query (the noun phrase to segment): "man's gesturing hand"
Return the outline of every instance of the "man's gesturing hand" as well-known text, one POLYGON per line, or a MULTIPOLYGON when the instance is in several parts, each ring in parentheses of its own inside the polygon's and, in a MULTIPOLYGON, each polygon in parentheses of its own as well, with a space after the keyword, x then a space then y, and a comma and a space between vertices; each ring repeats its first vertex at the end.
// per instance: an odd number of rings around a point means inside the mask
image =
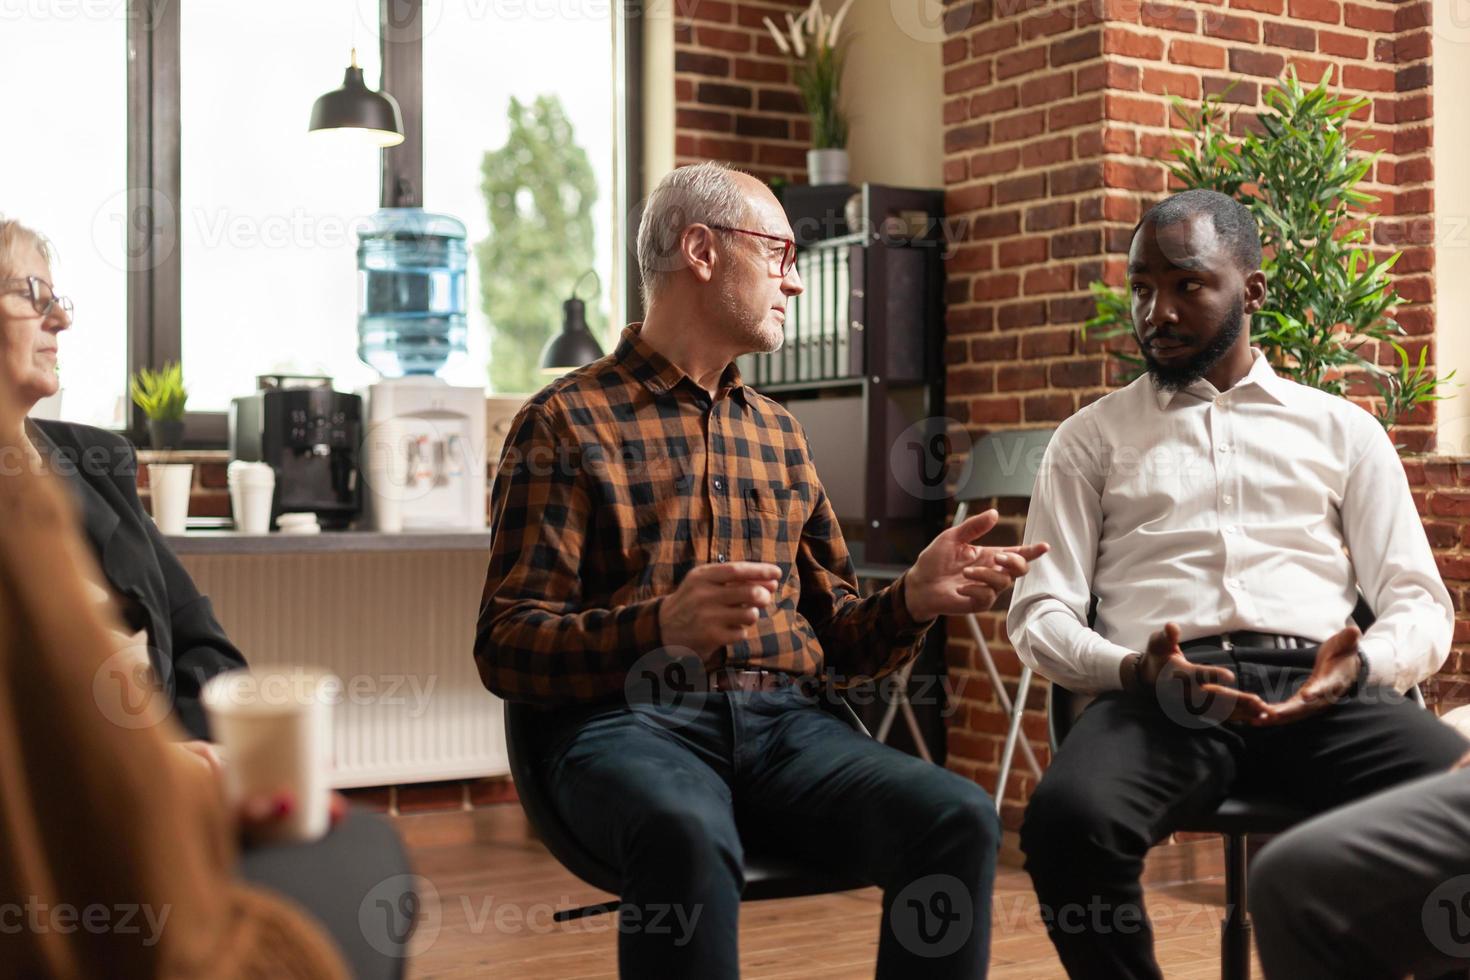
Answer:
POLYGON ((1144 652, 1125 662, 1121 679, 1125 689, 1144 691, 1154 689, 1166 671, 1173 677, 1191 684, 1203 684, 1207 683, 1228 684, 1234 681, 1234 673, 1225 668, 1193 664, 1185 658, 1180 648, 1181 630, 1176 623, 1167 623, 1162 630, 1152 634, 1144 652))
POLYGON ((664 598, 659 607, 659 623, 664 647, 686 647, 704 659, 716 650, 745 638, 762 613, 772 607, 781 576, 780 568, 774 564, 753 562, 731 562, 693 567, 676 590, 664 598))
POLYGON ((998 513, 992 509, 976 515, 938 534, 924 550, 907 574, 905 582, 905 598, 910 614, 918 621, 926 621, 942 614, 955 615, 985 611, 993 606, 998 596, 1028 571, 1028 563, 1044 555, 1049 548, 1046 543, 1004 548, 980 547, 972 543, 992 529, 998 521, 998 513))
POLYGON ((1361 663, 1357 644, 1362 634, 1356 626, 1348 626, 1324 642, 1317 652, 1312 672, 1295 694, 1280 703, 1266 706, 1264 717, 1252 719, 1253 724, 1270 726, 1290 723, 1315 714, 1336 703, 1352 689, 1358 677, 1361 663))
POLYGON ((1215 698, 1208 715, 1223 720, 1245 722, 1258 719, 1269 706, 1256 695, 1227 686, 1235 681, 1233 672, 1226 668, 1195 664, 1185 658, 1179 644, 1182 634, 1177 624, 1168 623, 1163 630, 1153 633, 1144 652, 1125 660, 1121 679, 1125 690, 1154 693, 1155 697, 1187 699, 1198 704, 1201 691, 1215 698))

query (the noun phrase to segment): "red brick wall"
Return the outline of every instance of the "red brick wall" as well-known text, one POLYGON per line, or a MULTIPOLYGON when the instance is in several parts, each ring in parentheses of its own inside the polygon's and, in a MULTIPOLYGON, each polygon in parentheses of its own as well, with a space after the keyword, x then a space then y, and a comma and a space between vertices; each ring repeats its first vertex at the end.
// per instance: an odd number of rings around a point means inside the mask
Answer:
POLYGON ((1411 486, 1442 576, 1455 604, 1457 615, 1452 652, 1441 673, 1426 686, 1426 699, 1443 710, 1470 703, 1470 459, 1429 455, 1405 460, 1405 465, 1411 486))
MULTIPOLYGON (((1377 246, 1405 250, 1397 267, 1399 291, 1412 303, 1432 303, 1428 3, 1339 2, 1335 0, 1231 0, 1185 3, 1092 0, 1082 3, 954 4, 947 13, 944 64, 945 175, 949 216, 969 219, 947 263, 949 413, 976 437, 993 428, 1056 423, 1107 391, 1120 367, 1096 342, 1080 342, 1077 328, 1094 311, 1087 284, 1097 278, 1122 286, 1128 234, 1144 208, 1168 193, 1165 162, 1177 139, 1168 96, 1194 101, 1230 86, 1237 134, 1251 125, 1262 94, 1292 64, 1304 81, 1316 82, 1328 69, 1347 92, 1371 96, 1374 104, 1354 118, 1365 149, 1385 152, 1368 185, 1380 198, 1373 230, 1377 246)), ((951 732, 950 766, 994 789, 1005 719, 967 641, 951 639, 949 662, 964 697, 951 732)), ((1430 526, 1444 572, 1463 609, 1470 558, 1461 557, 1470 505, 1451 488, 1466 472, 1451 460, 1409 464, 1422 507, 1442 511, 1430 526)), ((1004 674, 1013 679, 1020 671, 998 611, 984 618, 984 630, 1004 674)), ((1400 309, 1412 353, 1433 342, 1434 319, 1431 305, 1400 309)), ((1431 447, 1433 414, 1423 410, 1396 436, 1417 450, 1431 447)), ((1034 778, 1026 771, 1011 782, 1005 821, 1015 827, 1034 778)), ((1044 755, 1045 730, 1041 691, 1034 691, 1024 729, 1044 755)), ((1023 513, 1012 507, 1010 535, 1019 534, 1023 513)), ((1447 669, 1458 674, 1467 666, 1458 652, 1447 669)), ((1470 640, 1470 624, 1461 623, 1457 641, 1470 640)))
POLYGON ((809 148, 810 128, 792 79, 788 56, 782 55, 761 20, 768 15, 779 25, 784 23, 784 13, 798 13, 806 4, 793 0, 754 3, 743 0, 675 0, 675 166, 712 159, 731 163, 765 180, 778 176, 794 183, 805 183, 805 152, 809 148))

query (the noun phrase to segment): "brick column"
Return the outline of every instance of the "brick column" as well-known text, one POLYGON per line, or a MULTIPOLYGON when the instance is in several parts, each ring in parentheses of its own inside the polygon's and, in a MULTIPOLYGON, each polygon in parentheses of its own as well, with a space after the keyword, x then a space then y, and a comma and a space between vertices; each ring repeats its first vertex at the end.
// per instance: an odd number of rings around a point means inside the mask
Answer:
POLYGON ((805 154, 810 145, 810 126, 792 78, 788 57, 780 52, 761 19, 767 16, 781 26, 788 11, 794 15, 807 5, 796 0, 777 0, 755 4, 744 0, 676 0, 675 47, 675 166, 712 159, 735 165, 766 181, 778 176, 796 184, 806 182, 805 154))

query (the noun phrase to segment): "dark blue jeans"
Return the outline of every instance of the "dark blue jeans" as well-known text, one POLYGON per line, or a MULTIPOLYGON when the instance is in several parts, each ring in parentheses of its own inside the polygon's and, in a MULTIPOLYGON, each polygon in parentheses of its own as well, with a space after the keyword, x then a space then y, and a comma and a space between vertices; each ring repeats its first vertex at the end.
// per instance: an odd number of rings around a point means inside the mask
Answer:
POLYGON ((554 802, 576 837, 623 875, 619 929, 619 973, 630 980, 717 980, 739 976, 737 929, 746 849, 858 872, 884 890, 877 972, 878 978, 983 978, 987 971, 992 889, 1001 830, 991 798, 971 780, 865 737, 818 704, 817 696, 789 687, 767 692, 711 692, 688 695, 676 710, 644 704, 573 710, 549 743, 547 769, 554 802))

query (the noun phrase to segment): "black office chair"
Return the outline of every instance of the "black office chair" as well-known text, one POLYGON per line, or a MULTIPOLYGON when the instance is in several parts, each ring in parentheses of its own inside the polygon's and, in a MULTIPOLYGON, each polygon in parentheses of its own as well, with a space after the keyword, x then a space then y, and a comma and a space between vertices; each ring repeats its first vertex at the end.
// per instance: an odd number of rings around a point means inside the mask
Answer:
MULTIPOLYGON (((1226 910, 1221 943, 1221 980, 1249 980, 1251 973, 1250 957, 1251 929, 1247 913, 1247 838, 1252 834, 1279 834, 1314 815, 1310 812, 1267 794, 1249 793, 1225 798, 1213 814, 1178 828, 1182 832, 1220 833, 1225 841, 1226 910)), ((1090 699, 1082 697, 1054 683, 1049 686, 1047 698, 1048 733, 1053 756, 1090 699)), ((1365 633, 1376 617, 1361 596, 1352 619, 1365 633)), ((1422 707, 1425 699, 1415 685, 1407 694, 1422 707)), ((1096 603, 1094 598, 1088 621, 1091 626, 1096 603)))
MULTIPOLYGON (((574 875, 595 888, 618 895, 622 881, 616 871, 585 848, 573 835, 554 808, 540 763, 548 725, 545 713, 527 704, 508 701, 505 705, 505 728, 510 767, 519 798, 529 823, 553 856, 574 875)), ((874 884, 853 874, 812 866, 747 848, 744 867, 745 883, 742 901, 799 897, 864 888, 874 884)), ((818 702, 866 737, 870 735, 850 706, 838 696, 824 695, 818 702)), ((615 910, 619 903, 612 901, 555 911, 552 919, 559 922, 615 910)))

